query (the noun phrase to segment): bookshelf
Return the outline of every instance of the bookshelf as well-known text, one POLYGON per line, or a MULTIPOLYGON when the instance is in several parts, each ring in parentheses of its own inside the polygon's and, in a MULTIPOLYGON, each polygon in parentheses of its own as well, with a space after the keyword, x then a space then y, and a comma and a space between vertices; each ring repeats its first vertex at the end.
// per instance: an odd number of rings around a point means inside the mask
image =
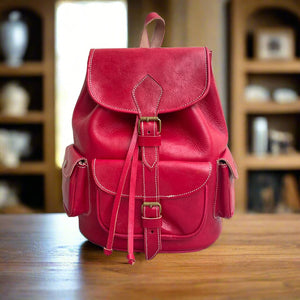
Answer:
POLYGON ((17 81, 30 94, 30 101, 28 113, 22 116, 0 115, 0 129, 20 131, 26 131, 31 135, 32 153, 26 158, 21 160, 20 164, 14 167, 10 167, 0 164, 0 181, 16 187, 20 201, 20 211, 24 211, 24 205, 29 208, 27 212, 33 211, 44 212, 54 212, 61 211, 60 199, 57 195, 59 188, 55 164, 54 115, 54 17, 55 1, 49 0, 42 1, 36 0, 2 0, 0 4, 0 12, 1 20, 5 19, 10 11, 16 10, 21 12, 22 18, 28 26, 29 36, 28 46, 24 58, 23 64, 17 67, 10 67, 4 61, 3 55, 0 56, 0 89, 9 81, 17 81))
POLYGON ((263 1, 255 0, 249 1, 233 0, 231 4, 231 27, 230 31, 231 41, 231 102, 230 106, 231 116, 231 125, 230 129, 231 147, 239 169, 240 178, 236 184, 236 209, 245 213, 252 205, 250 204, 253 185, 251 186, 251 179, 261 172, 280 177, 291 173, 297 180, 299 190, 300 178, 300 147, 299 143, 300 131, 300 99, 292 103, 279 104, 272 99, 266 102, 253 101, 247 102, 245 98, 245 87, 249 84, 259 84, 272 91, 277 87, 284 87, 293 88, 300 95, 299 85, 300 79, 300 6, 297 1, 289 0, 267 0, 263 1), (293 29, 295 36, 295 55, 292 59, 280 60, 263 60, 256 58, 254 49, 255 43, 255 32, 262 27, 274 28, 283 27, 288 27, 293 29), (295 141, 295 151, 287 154, 276 154, 268 153, 260 157, 252 153, 252 126, 253 118, 261 116, 267 118, 269 126, 274 126, 278 129, 291 130, 295 141))

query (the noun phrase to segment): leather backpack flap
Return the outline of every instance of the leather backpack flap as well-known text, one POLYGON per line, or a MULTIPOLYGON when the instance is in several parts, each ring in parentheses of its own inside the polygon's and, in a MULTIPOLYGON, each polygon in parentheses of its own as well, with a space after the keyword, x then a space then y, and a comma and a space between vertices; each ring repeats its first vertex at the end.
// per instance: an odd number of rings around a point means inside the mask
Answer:
POLYGON ((161 97, 158 109, 158 114, 171 112, 183 109, 192 105, 204 98, 208 92, 210 86, 211 68, 211 53, 206 47, 198 48, 150 48, 112 49, 92 49, 89 56, 87 72, 87 84, 89 92, 94 101, 105 107, 116 111, 128 113, 138 114, 139 112, 134 102, 134 95, 136 88, 142 84, 146 84, 149 92, 149 97, 145 101, 149 107, 158 105, 156 103, 152 103, 152 99, 151 90, 161 92, 161 97))

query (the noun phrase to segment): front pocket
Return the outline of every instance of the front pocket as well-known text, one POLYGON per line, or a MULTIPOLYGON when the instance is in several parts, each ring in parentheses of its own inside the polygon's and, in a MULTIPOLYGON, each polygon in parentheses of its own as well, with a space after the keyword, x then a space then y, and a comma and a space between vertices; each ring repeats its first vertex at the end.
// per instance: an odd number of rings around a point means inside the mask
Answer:
MULTIPOLYGON (((163 238, 179 238, 188 237, 197 233, 200 229, 204 219, 206 208, 207 183, 211 174, 211 164, 208 162, 184 162, 160 161, 159 166, 159 186, 160 192, 159 197, 162 208, 162 227, 161 231, 163 238)), ((98 221, 103 228, 108 232, 113 204, 116 193, 117 187, 124 161, 120 160, 104 160, 94 159, 92 165, 93 176, 97 187, 97 211, 98 221)), ((151 202, 156 201, 154 197, 143 197, 143 163, 139 162, 138 167, 135 203, 135 238, 139 238, 143 236, 143 230, 141 214, 141 208, 143 201, 151 202)), ((116 235, 120 237, 127 237, 128 198, 129 194, 130 176, 127 177, 120 204, 116 228, 116 235)))
POLYGON ((216 217, 229 218, 233 217, 235 206, 235 198, 234 181, 238 178, 237 169, 229 149, 227 147, 225 151, 222 155, 217 161, 217 176, 215 202, 214 212, 216 217))
POLYGON ((89 206, 89 197, 88 174, 88 166, 87 159, 78 152, 73 145, 70 145, 66 148, 64 160, 62 168, 62 184, 63 202, 65 210, 68 216, 71 217, 77 216, 88 212, 89 206))

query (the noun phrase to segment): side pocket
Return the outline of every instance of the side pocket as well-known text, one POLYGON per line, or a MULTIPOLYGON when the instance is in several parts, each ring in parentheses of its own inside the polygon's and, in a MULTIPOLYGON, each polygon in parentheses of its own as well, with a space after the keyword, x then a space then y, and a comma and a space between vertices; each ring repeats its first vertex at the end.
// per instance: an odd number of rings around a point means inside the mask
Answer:
POLYGON ((89 208, 89 199, 88 164, 87 159, 80 154, 73 145, 70 145, 66 148, 64 160, 62 168, 62 184, 63 202, 65 210, 68 216, 71 217, 77 216, 88 212, 89 208))
POLYGON ((234 215, 235 201, 235 196, 234 183, 238 176, 237 170, 236 166, 229 149, 227 147, 222 156, 217 161, 217 176, 215 202, 215 208, 214 206, 215 213, 215 217, 230 218, 234 215))

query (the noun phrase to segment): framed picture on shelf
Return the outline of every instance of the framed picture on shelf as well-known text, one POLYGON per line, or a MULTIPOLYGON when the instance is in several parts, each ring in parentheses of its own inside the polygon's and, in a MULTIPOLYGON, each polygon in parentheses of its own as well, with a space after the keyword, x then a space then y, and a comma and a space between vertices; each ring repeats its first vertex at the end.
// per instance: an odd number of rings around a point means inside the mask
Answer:
POLYGON ((254 48, 255 58, 262 60, 281 60, 279 59, 286 60, 293 59, 295 56, 295 37, 294 32, 292 28, 284 27, 279 27, 271 28, 265 27, 267 28, 259 28, 255 31, 254 36, 254 48))

